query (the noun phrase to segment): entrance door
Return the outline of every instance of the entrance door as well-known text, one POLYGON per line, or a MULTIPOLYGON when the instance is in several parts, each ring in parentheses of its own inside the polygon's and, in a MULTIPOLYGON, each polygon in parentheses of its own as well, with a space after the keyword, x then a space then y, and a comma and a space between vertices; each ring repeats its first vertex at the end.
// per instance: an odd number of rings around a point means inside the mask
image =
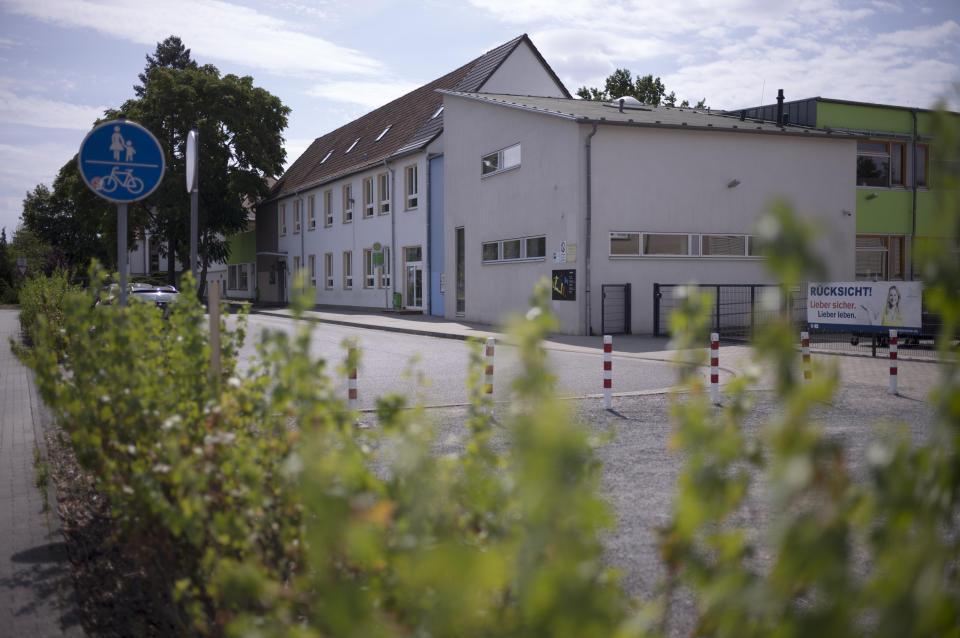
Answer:
POLYGON ((423 266, 422 249, 419 247, 405 247, 405 259, 404 272, 405 304, 406 308, 411 309, 422 310, 423 306, 423 266))
POLYGON ((422 309, 422 303, 423 288, 422 283, 423 273, 422 262, 416 263, 408 263, 406 266, 406 300, 407 308, 412 309, 422 309))

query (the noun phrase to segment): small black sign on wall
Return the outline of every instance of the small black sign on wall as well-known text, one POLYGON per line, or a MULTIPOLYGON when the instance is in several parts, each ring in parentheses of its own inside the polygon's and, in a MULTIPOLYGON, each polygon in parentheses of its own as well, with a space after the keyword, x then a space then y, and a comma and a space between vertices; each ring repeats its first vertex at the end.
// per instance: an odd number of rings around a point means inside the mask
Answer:
POLYGON ((576 301, 576 269, 570 269, 568 270, 552 270, 552 300, 576 301))

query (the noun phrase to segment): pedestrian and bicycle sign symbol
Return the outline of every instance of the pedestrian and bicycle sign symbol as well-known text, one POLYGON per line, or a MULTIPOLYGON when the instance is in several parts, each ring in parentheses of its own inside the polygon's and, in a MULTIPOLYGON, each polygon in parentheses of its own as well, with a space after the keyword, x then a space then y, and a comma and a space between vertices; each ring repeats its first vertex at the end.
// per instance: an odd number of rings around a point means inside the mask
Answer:
POLYGON ((101 124, 88 133, 81 146, 78 160, 81 176, 94 193, 108 200, 120 203, 137 201, 150 195, 157 187, 162 179, 165 169, 165 157, 161 145, 149 130, 138 124, 128 120, 112 120, 101 124))

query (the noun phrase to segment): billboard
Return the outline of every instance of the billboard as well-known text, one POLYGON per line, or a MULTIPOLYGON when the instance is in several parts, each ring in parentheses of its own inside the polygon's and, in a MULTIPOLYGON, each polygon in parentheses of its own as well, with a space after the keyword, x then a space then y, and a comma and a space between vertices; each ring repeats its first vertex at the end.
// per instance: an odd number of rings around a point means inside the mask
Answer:
POLYGON ((878 282, 839 282, 809 283, 807 293, 807 321, 811 330, 836 330, 862 332, 885 333, 893 327, 901 334, 919 334, 921 329, 922 282, 882 281, 878 282))

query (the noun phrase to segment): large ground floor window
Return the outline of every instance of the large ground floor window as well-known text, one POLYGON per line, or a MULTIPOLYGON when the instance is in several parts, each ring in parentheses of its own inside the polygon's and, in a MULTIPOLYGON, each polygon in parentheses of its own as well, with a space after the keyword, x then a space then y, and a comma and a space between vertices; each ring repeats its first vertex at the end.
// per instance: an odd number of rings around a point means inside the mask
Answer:
POLYGON ((857 235, 856 242, 855 276, 857 280, 871 281, 904 280, 904 270, 905 236, 899 235, 857 235))
POLYGON ((249 289, 249 280, 252 274, 254 267, 253 263, 244 264, 228 265, 228 290, 240 290, 245 291, 249 289))

